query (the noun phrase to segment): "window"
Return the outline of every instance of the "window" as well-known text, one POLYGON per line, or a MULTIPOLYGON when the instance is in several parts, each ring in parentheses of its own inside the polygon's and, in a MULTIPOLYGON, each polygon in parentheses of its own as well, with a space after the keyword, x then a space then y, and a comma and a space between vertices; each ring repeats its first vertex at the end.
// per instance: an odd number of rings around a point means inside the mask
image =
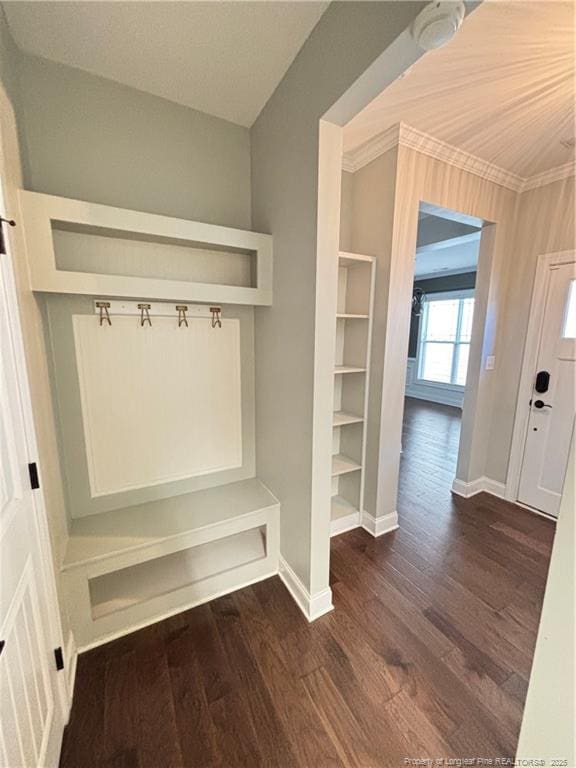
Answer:
POLYGON ((474 306, 473 291, 455 293, 435 294, 425 302, 421 320, 418 360, 418 379, 448 385, 465 386, 467 373, 474 306))
POLYGON ((562 337, 565 338, 576 338, 576 280, 571 280, 569 287, 563 326, 562 337))

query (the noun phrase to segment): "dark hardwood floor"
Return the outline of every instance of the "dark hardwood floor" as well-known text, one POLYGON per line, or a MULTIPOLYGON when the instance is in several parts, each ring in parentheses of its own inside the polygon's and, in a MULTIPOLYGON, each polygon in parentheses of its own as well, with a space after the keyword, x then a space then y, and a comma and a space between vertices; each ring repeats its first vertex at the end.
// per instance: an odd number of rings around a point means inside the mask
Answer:
POLYGON ((552 523, 485 494, 466 501, 451 496, 460 424, 456 409, 407 400, 399 502, 400 530, 376 540, 360 529, 332 539, 331 580, 336 610, 309 626, 277 577, 189 611, 80 656, 71 719, 65 735, 61 768, 147 768, 227 766, 323 768, 327 766, 392 767, 406 765, 405 758, 513 757, 515 751, 535 641, 553 534, 552 523))

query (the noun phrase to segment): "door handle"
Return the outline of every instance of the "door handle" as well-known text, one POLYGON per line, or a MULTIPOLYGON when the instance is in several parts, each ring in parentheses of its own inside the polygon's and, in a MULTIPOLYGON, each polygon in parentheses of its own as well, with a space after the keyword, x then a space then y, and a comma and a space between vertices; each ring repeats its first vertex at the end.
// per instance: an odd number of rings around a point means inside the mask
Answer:
POLYGON ((538 409, 547 408, 552 408, 552 405, 544 403, 545 402, 539 399, 533 402, 533 406, 538 409))

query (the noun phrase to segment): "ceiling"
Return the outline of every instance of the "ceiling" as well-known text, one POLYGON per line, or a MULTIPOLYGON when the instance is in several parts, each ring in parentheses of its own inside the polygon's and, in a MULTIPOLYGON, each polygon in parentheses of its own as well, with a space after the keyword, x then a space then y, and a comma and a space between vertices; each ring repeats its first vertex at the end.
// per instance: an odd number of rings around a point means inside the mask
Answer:
POLYGON ((395 81, 346 126, 344 134, 344 149, 347 153, 398 122, 402 122, 520 176, 529 177, 574 160, 574 146, 567 147, 560 143, 574 138, 575 105, 574 42, 574 3, 549 0, 518 2, 497 1, 486 1, 466 18, 460 31, 447 47, 427 53, 402 77, 395 81))
POLYGON ((273 92, 329 3, 319 2, 96 2, 3 2, 11 32, 17 45, 26 52, 87 71, 245 126, 252 124, 273 92))
POLYGON ((478 236, 473 240, 433 250, 422 251, 417 249, 414 274, 416 278, 454 274, 476 271, 477 267, 480 237, 478 236))
POLYGON ((415 278, 463 273, 477 270, 477 266, 481 232, 481 225, 461 222, 459 215, 447 209, 437 209, 437 216, 423 211, 422 206, 419 214, 415 268, 415 278))

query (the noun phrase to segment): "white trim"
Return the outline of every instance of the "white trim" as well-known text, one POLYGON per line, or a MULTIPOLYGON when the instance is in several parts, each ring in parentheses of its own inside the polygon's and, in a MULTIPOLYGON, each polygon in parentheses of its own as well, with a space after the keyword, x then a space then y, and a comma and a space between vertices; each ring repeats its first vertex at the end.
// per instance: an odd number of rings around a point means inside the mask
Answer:
POLYGON ((570 162, 531 177, 526 178, 507 170, 423 132, 404 123, 398 123, 373 137, 358 147, 343 154, 342 169, 354 173, 393 147, 399 145, 404 146, 516 192, 522 192, 576 175, 576 162, 570 162))
POLYGON ((546 513, 517 500, 512 503, 521 508, 533 514, 553 522, 556 523, 558 522, 558 517, 546 513))
POLYGON ((353 173, 371 162, 378 157, 396 146, 400 143, 401 129, 401 124, 398 123, 383 131, 355 149, 343 154, 343 169, 353 173))
POLYGON ((457 478, 454 479, 451 490, 455 494, 464 498, 469 498, 482 492, 485 492, 502 499, 506 498, 505 493, 505 484, 484 476, 473 481, 469 482, 463 481, 457 478))
POLYGON ((33 291, 98 296, 192 302, 205 302, 259 305, 272 305, 272 276, 273 246, 272 235, 115 207, 24 190, 20 190, 19 199, 30 272, 30 283, 33 291), (90 228, 93 233, 105 234, 110 230, 117 232, 119 237, 142 236, 188 242, 189 247, 211 250, 215 247, 234 252, 248 251, 255 254, 256 287, 101 273, 82 272, 58 269, 52 225, 53 221, 90 228))
POLYGON ((456 407, 462 409, 464 400, 465 388, 460 386, 457 391, 454 385, 447 385, 443 387, 429 384, 423 380, 416 380, 405 387, 405 396, 416 399, 456 407))
POLYGON ((454 479, 451 490, 455 494, 463 498, 471 498, 479 493, 484 492, 510 502, 526 511, 556 523, 557 518, 516 500, 512 500, 507 497, 505 484, 484 476, 476 480, 468 483, 456 478, 454 479))
POLYGON ((518 175, 493 164, 474 155, 405 124, 401 123, 400 132, 400 144, 421 153, 478 176, 484 179, 516 191, 520 191, 524 182, 523 178, 518 175))
POLYGON ((354 511, 348 515, 336 518, 337 519, 331 521, 330 534, 331 537, 353 530, 361 525, 361 519, 358 511, 354 511))
POLYGON ((530 307, 530 311, 519 384, 512 440, 506 482, 506 490, 505 499, 517 503, 525 441, 529 418, 528 403, 532 394, 533 382, 532 378, 537 364, 538 352, 548 286, 548 277, 552 266, 569 263, 575 261, 575 251, 571 250, 539 255, 537 262, 530 307))
POLYGON ((364 509, 362 516, 362 527, 374 537, 379 537, 385 534, 393 531, 399 528, 397 511, 377 518, 374 517, 364 509))
POLYGON ((531 177, 525 179, 522 191, 523 192, 539 187, 572 177, 576 175, 576 161, 572 161, 562 165, 551 169, 531 177))
POLYGON ((282 556, 280 556, 279 563, 279 576, 289 592, 304 615, 308 622, 312 622, 321 616, 333 610, 332 595, 332 591, 329 587, 312 596, 310 594, 300 579, 282 556))
POLYGON ((68 639, 64 655, 65 659, 66 681, 68 691, 69 709, 71 709, 73 698, 74 687, 77 667, 78 653, 73 633, 70 629, 68 636, 68 639))

